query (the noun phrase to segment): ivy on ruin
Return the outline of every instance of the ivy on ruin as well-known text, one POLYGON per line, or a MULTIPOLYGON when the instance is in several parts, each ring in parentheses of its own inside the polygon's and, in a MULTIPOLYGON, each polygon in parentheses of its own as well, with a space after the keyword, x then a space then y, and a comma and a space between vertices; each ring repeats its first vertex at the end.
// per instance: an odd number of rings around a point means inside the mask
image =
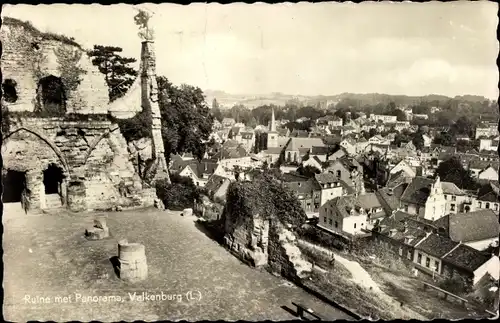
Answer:
POLYGON ((83 53, 81 50, 73 48, 63 45, 61 45, 54 50, 58 64, 58 68, 61 76, 62 81, 69 96, 69 92, 75 91, 78 87, 82 80, 82 76, 88 72, 79 66, 80 61, 83 53))
POLYGON ((255 177, 253 181, 249 182, 235 182, 231 183, 228 189, 225 213, 230 215, 236 222, 239 219, 252 217, 258 214, 266 219, 276 219, 285 224, 290 224, 295 227, 297 227, 305 223, 307 217, 299 202, 296 198, 294 193, 283 185, 276 177, 270 174, 264 173, 255 177))

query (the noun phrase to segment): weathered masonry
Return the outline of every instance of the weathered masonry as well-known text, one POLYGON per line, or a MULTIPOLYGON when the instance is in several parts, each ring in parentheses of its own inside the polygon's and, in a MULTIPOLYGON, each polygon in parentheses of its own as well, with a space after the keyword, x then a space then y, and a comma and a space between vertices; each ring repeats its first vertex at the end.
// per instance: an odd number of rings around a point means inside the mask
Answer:
POLYGON ((109 103, 108 90, 104 77, 92 63, 82 48, 73 41, 62 36, 42 33, 26 23, 10 18, 4 18, 0 34, 3 46, 2 63, 2 109, 6 108, 10 120, 8 128, 2 132, 3 182, 4 188, 3 201, 7 207, 11 203, 22 206, 26 211, 64 207, 77 211, 114 208, 151 206, 156 196, 155 191, 141 179, 125 139, 120 132, 118 125, 111 120, 129 118, 144 110, 148 112, 153 121, 151 159, 155 173, 152 177, 157 179, 168 175, 164 159, 163 143, 161 137, 155 69, 155 57, 151 41, 143 42, 139 75, 127 94, 119 100, 109 103))

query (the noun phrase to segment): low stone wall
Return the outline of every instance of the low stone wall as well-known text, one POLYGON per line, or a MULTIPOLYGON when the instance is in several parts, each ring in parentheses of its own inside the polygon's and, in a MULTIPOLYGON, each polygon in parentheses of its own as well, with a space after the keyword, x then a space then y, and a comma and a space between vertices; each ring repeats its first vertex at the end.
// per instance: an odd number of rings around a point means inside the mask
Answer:
POLYGON ((268 250, 269 256, 269 268, 274 272, 278 273, 287 278, 293 281, 299 281, 302 279, 309 277, 312 270, 312 264, 305 260, 300 250, 297 246, 297 239, 294 234, 277 221, 273 221, 269 231, 269 246, 268 250))

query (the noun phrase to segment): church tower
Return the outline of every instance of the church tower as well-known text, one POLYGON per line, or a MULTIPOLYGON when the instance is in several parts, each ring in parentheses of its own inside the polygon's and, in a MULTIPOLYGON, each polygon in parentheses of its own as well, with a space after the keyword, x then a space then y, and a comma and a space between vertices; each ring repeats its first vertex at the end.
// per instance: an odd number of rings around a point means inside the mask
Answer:
POLYGON ((435 181, 431 186, 429 196, 425 204, 424 214, 424 218, 428 220, 434 221, 446 215, 446 200, 443 191, 439 176, 438 175, 435 181))
POLYGON ((272 108, 272 112, 271 119, 267 136, 267 148, 274 148, 278 147, 278 133, 276 130, 275 119, 274 108, 272 108))

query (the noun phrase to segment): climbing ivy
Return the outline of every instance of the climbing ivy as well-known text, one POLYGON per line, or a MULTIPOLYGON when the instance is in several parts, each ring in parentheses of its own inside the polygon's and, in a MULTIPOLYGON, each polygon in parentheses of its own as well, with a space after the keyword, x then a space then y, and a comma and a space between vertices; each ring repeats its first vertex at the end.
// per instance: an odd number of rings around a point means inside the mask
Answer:
POLYGON ((75 91, 82 80, 82 76, 88 72, 79 66, 79 62, 83 54, 81 50, 62 45, 53 50, 54 51, 58 64, 58 69, 60 73, 62 81, 65 87, 66 91, 70 92, 75 91))
POLYGON ((269 173, 264 173, 256 176, 252 182, 234 182, 230 184, 227 194, 227 200, 225 214, 230 214, 233 219, 252 217, 258 214, 267 219, 277 219, 284 224, 290 224, 296 227, 302 225, 307 220, 307 216, 293 192, 287 188, 273 175, 269 173))

